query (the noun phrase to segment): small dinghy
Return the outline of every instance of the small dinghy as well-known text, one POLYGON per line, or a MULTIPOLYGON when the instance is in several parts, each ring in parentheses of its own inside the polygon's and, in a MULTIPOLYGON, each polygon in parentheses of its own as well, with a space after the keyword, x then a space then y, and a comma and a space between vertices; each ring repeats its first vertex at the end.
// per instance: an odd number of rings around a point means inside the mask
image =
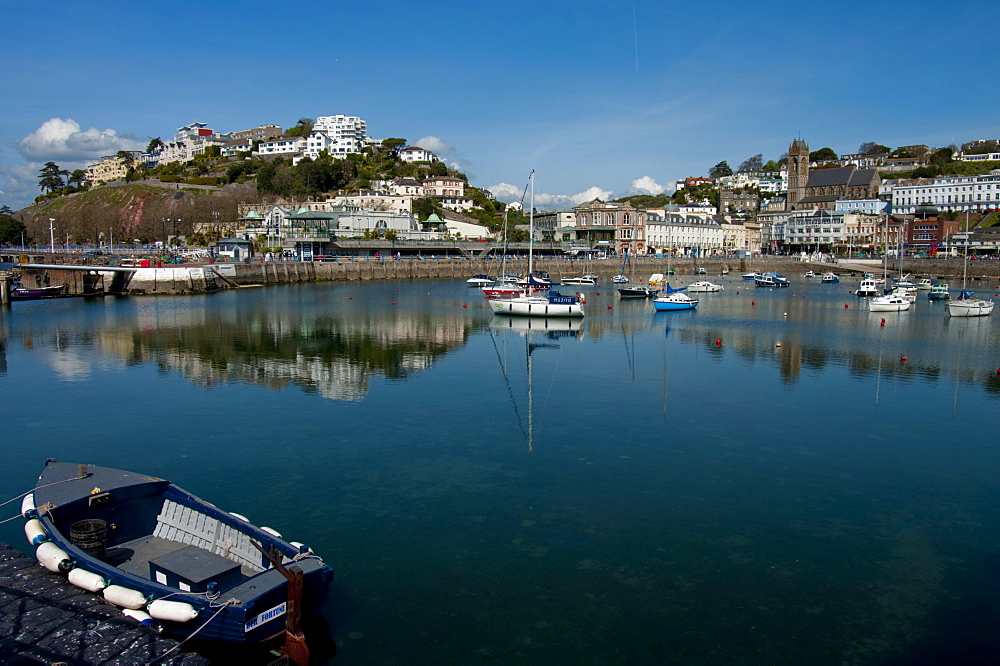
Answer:
POLYGON ((48 460, 33 492, 26 495, 22 504, 27 538, 36 548, 36 559, 50 571, 65 573, 73 585, 102 596, 108 602, 159 621, 166 632, 182 637, 197 635, 199 640, 254 644, 284 636, 287 654, 296 664, 309 657, 299 621, 303 612, 323 602, 334 572, 305 545, 286 541, 273 529, 251 525, 245 517, 225 512, 163 479, 116 469, 48 460))

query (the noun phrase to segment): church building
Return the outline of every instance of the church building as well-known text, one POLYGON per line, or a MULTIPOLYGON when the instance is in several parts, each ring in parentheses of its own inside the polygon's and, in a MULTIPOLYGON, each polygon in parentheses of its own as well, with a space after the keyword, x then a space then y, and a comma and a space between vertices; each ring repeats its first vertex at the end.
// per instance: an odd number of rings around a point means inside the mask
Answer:
POLYGON ((786 205, 788 211, 807 209, 835 210, 837 201, 849 200, 876 199, 882 179, 875 169, 860 169, 855 166, 821 169, 810 169, 809 148, 804 140, 795 139, 790 146, 788 154, 788 194, 786 205))

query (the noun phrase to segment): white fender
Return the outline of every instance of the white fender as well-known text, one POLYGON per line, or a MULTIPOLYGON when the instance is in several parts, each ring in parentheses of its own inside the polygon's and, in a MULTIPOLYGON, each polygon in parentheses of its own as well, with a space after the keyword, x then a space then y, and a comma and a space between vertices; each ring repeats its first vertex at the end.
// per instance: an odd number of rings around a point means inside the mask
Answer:
POLYGON ((44 530, 42 523, 37 519, 31 519, 25 523, 24 530, 27 539, 32 546, 37 546, 48 539, 48 536, 44 530))
POLYGON ((163 600, 156 600, 149 603, 147 610, 153 618, 178 622, 187 622, 197 617, 199 612, 190 604, 182 602, 163 600))
POLYGON ((34 501, 33 493, 30 493, 24 497, 22 501, 21 510, 22 515, 26 517, 28 513, 36 508, 34 501))
POLYGON ((147 613, 139 610, 127 609, 127 608, 122 611, 124 615, 133 619, 145 626, 151 627, 155 627, 154 619, 147 613))
POLYGON ((39 545, 36 550, 36 559, 47 569, 52 572, 60 572, 60 565, 68 564, 70 559, 68 554, 54 543, 50 541, 39 545))
POLYGON ((311 548, 300 542, 293 541, 289 543, 296 548, 301 554, 312 554, 313 552, 311 548))
POLYGON ((146 599, 141 592, 116 585, 110 585, 104 589, 103 594, 106 601, 115 605, 125 608, 136 610, 140 608, 146 604, 146 599))
POLYGON ((258 529, 278 538, 283 538, 281 534, 272 528, 263 526, 258 529))
POLYGON ((238 519, 248 523, 250 522, 248 518, 240 514, 232 512, 229 512, 229 516, 230 515, 237 518, 238 519))
POLYGON ((106 587, 108 583, 101 575, 78 568, 74 568, 69 572, 68 579, 70 583, 80 588, 93 593, 98 593, 106 587))

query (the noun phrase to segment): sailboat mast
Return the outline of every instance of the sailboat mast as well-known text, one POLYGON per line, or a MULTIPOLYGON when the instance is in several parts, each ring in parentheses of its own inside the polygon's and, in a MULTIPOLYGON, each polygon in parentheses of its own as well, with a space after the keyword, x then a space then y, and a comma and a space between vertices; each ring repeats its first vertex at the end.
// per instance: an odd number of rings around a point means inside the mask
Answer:
POLYGON ((529 246, 528 269, 528 278, 529 292, 531 288, 531 278, 533 271, 533 215, 534 207, 533 203, 534 193, 534 170, 532 170, 530 176, 530 183, 531 187, 529 205, 530 205, 529 216, 529 246))

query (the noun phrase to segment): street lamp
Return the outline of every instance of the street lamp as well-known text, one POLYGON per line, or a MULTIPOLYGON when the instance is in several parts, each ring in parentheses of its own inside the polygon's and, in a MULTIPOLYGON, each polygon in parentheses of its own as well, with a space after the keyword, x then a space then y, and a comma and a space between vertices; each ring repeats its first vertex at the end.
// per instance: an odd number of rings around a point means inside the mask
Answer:
POLYGON ((49 218, 50 224, 50 253, 54 254, 54 229, 53 224, 55 220, 53 218, 49 218))

